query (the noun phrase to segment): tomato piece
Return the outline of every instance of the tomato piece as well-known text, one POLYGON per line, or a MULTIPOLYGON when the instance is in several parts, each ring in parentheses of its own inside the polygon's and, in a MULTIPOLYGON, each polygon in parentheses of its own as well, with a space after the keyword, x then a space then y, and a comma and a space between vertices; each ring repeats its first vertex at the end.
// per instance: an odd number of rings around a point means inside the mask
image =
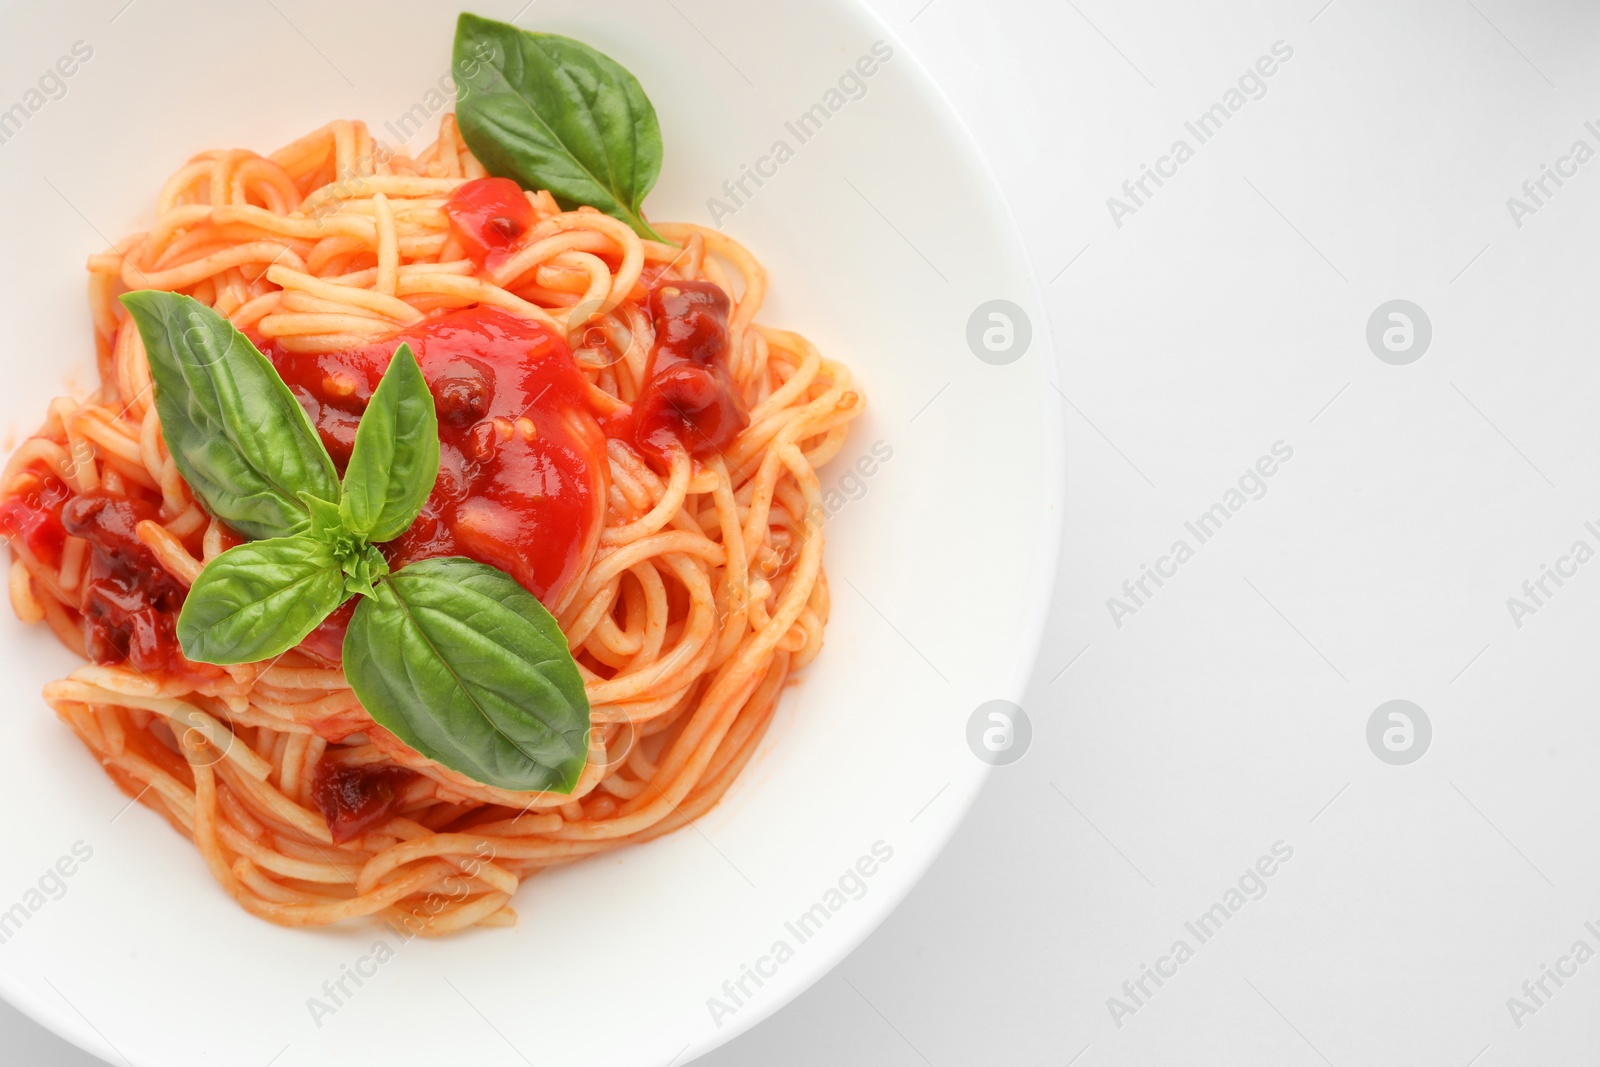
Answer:
POLYGON ((150 502, 93 491, 74 498, 63 507, 61 522, 67 534, 86 539, 91 551, 89 574, 81 605, 88 657, 96 663, 130 662, 140 671, 152 672, 165 669, 179 656, 174 622, 184 600, 185 589, 170 576, 136 534, 139 522, 158 519, 158 508, 150 502))
POLYGON ((504 178, 484 178, 470 181, 457 188, 447 202, 444 209, 452 230, 461 241, 468 254, 481 268, 494 253, 505 253, 520 243, 534 224, 534 211, 522 190, 515 182, 504 178))
POLYGON ((405 768, 383 765, 338 766, 323 760, 314 773, 312 793, 315 804, 327 822, 334 842, 342 844, 390 821, 400 809, 404 787, 416 774, 405 768))

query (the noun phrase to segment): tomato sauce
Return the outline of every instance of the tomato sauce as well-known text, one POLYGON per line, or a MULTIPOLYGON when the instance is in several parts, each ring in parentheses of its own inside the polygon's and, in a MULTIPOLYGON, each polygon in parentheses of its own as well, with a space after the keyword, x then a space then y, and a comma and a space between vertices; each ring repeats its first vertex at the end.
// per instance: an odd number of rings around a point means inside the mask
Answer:
POLYGON ((348 351, 320 355, 288 353, 269 343, 261 347, 307 412, 339 469, 348 464, 358 422, 394 351, 402 342, 410 344, 435 400, 441 444, 441 470, 434 490, 412 528, 383 549, 393 567, 433 557, 462 555, 504 570, 548 606, 559 604, 595 551, 605 510, 605 438, 586 400, 586 385, 564 341, 545 327, 494 308, 480 306, 429 319, 385 340, 348 351))
POLYGON ((0 506, 0 534, 19 538, 36 559, 52 568, 59 566, 66 533, 61 516, 63 506, 71 497, 71 490, 55 475, 39 476, 34 474, 30 487, 6 499, 0 506))
POLYGON ((82 538, 89 547, 89 568, 77 607, 88 657, 97 664, 129 663, 142 672, 178 671, 207 677, 216 669, 193 664, 182 656, 175 636, 175 620, 185 596, 185 588, 168 574, 136 534, 139 521, 159 519, 159 508, 154 502, 96 491, 76 496, 60 478, 35 471, 24 477, 20 490, 0 503, 0 534, 20 542, 45 568, 59 568, 67 536, 82 538))
POLYGON ((181 659, 173 627, 186 590, 166 572, 136 534, 138 522, 159 519, 158 506, 146 501, 92 491, 74 498, 63 506, 60 521, 66 533, 87 540, 91 552, 88 578, 81 604, 87 653, 95 663, 131 662, 136 669, 146 672, 166 670, 175 658, 181 659))
POLYGON ((650 291, 649 308, 655 327, 655 341, 647 364, 645 385, 633 406, 633 442, 640 451, 665 467, 674 451, 685 451, 696 458, 725 450, 749 423, 749 414, 732 382, 728 367, 730 352, 728 325, 731 300, 721 288, 710 282, 667 281, 650 291))
POLYGON ((384 765, 339 766, 324 760, 318 764, 313 779, 312 795, 317 808, 327 821, 334 843, 342 844, 390 821, 400 808, 405 787, 416 775, 406 768, 384 765))

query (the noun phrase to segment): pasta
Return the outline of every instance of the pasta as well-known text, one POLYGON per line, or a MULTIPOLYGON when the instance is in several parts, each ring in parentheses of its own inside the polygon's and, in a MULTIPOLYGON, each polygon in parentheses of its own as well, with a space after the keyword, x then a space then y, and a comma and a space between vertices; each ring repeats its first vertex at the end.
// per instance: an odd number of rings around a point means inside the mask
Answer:
MULTIPOLYGON (((86 399, 56 398, 40 430, 19 447, 4 470, 0 519, 13 551, 8 593, 18 618, 45 626, 90 663, 46 687, 44 696, 124 791, 192 839, 217 882, 251 914, 291 927, 377 916, 429 935, 515 922, 511 897, 529 874, 674 831, 707 811, 725 793, 762 738, 787 679, 819 653, 829 609, 817 468, 838 452, 864 401, 846 370, 797 334, 756 323, 768 281, 760 263, 723 233, 693 225, 655 224, 668 243, 641 238, 626 223, 587 207, 563 211, 548 192, 524 192, 532 225, 506 256, 475 261, 448 210, 453 195, 487 175, 446 113, 436 142, 416 157, 384 152, 361 122, 336 121, 267 156, 230 148, 198 154, 161 188, 154 225, 88 261, 100 388, 86 399), (207 512, 178 471, 163 438, 142 338, 116 297, 143 288, 185 293, 224 316, 285 368, 319 356, 371 347, 457 314, 502 314, 565 338, 597 418, 608 426, 595 479, 601 523, 574 571, 538 594, 557 619, 581 671, 592 713, 588 761, 572 793, 517 793, 484 785, 422 756, 369 718, 334 657, 302 645, 271 661, 216 668, 174 656, 164 667, 139 666, 139 650, 157 647, 185 588, 239 537, 207 512), (728 381, 749 421, 726 446, 698 456, 677 448, 654 458, 608 428, 640 400, 656 338, 651 289, 709 284, 727 295, 728 381), (151 572, 135 577, 149 613, 110 633, 94 626, 109 571, 142 560, 151 572), (126 545, 59 526, 103 499, 127 502, 134 522, 126 545), (328 818, 329 774, 358 804, 377 803, 381 817, 338 841, 328 818)), ((509 419, 484 432, 533 439, 535 427, 509 419)))

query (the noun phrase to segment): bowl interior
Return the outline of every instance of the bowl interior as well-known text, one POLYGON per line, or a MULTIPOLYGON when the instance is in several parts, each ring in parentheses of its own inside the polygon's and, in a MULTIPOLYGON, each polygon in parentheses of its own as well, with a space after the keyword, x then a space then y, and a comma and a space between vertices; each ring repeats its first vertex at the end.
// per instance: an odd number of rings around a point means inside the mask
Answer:
MULTIPOLYGON (((833 606, 824 654, 791 688, 761 749, 723 802, 690 830, 530 880, 517 897, 520 926, 425 943, 376 925, 329 931, 285 931, 248 917, 216 887, 191 845, 113 786, 36 694, 77 664, 47 633, 0 612, 0 674, 11 683, 10 743, 0 748, 0 805, 13 812, 0 860, 0 993, 60 1033, 109 1059, 162 1067, 225 1063, 426 1062, 435 1057, 581 1062, 593 1065, 683 1062, 774 1011, 846 954, 900 899, 952 831, 987 769, 967 748, 967 720, 981 703, 1020 695, 1032 662, 1051 579, 1063 482, 1046 325, 1007 210, 950 109, 893 36, 853 2, 755 6, 726 0, 590 4, 545 0, 522 11, 519 25, 581 37, 636 73, 660 113, 667 160, 647 207, 653 217, 721 225, 769 268, 772 294, 761 320, 800 331, 853 368, 870 402, 844 453, 821 473, 830 512, 826 556, 833 606), (968 341, 974 312, 997 299, 1033 312, 1031 345, 998 355, 968 341), (76 854, 71 877, 48 873, 76 854)), ((37 426, 52 395, 94 387, 83 259, 150 222, 160 182, 193 153, 222 145, 269 151, 334 117, 364 118, 380 139, 397 144, 426 112, 429 138, 444 104, 454 10, 417 0, 374 5, 316 0, 282 0, 244 8, 198 3, 9 8, 0 46, 17 100, 76 45, 92 54, 50 87, 0 154, 0 191, 24 209, 0 214, 0 305, 7 379, 0 415, 14 442, 37 426)))

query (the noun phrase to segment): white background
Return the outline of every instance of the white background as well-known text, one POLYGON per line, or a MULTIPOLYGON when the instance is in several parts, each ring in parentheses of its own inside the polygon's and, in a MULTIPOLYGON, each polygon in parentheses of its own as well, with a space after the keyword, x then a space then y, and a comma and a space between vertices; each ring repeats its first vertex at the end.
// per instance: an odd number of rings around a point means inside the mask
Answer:
MULTIPOLYGON (((1225 1064, 1546 1064, 1595 1061, 1600 1026, 1600 962, 1587 962, 1518 1026, 1505 1002, 1582 939, 1600 952, 1600 881, 1594 635, 1600 625, 1600 561, 1583 567, 1518 628, 1506 601, 1600 524, 1596 261, 1600 160, 1590 162, 1517 227, 1505 201, 1582 138, 1598 152, 1600 10, 1578 1, 1449 0, 1126 4, 1105 0, 874 0, 874 5, 942 85, 984 148, 1024 230, 1054 334, 1069 431, 1069 513, 1053 618, 1027 704, 1035 735, 1025 759, 1001 769, 929 877, 857 952, 789 1008, 700 1062, 708 1065, 1225 1064), (1294 456, 1120 628, 1105 604, 1179 538, 1280 440, 1294 456), (1420 762, 1392 767, 1367 749, 1366 721, 1381 702, 1414 700, 1432 720, 1433 742, 1420 762), (1397 297, 1420 304, 1433 324, 1432 346, 1410 366, 1381 363, 1365 342, 1368 315, 1397 297), (1206 145, 1184 130, 1280 40, 1294 53, 1206 145), (1185 930, 1278 841, 1294 853, 1208 944, 1185 930), (1118 228, 1105 203, 1181 137, 1195 154, 1118 228), (1182 937, 1196 954, 1117 1026, 1106 1002, 1182 937)), ((93 1062, 0 1006, 0 1047, 7 1062, 72 1067, 93 1062)), ((969 486, 962 506, 982 507, 982 486, 969 486)))

